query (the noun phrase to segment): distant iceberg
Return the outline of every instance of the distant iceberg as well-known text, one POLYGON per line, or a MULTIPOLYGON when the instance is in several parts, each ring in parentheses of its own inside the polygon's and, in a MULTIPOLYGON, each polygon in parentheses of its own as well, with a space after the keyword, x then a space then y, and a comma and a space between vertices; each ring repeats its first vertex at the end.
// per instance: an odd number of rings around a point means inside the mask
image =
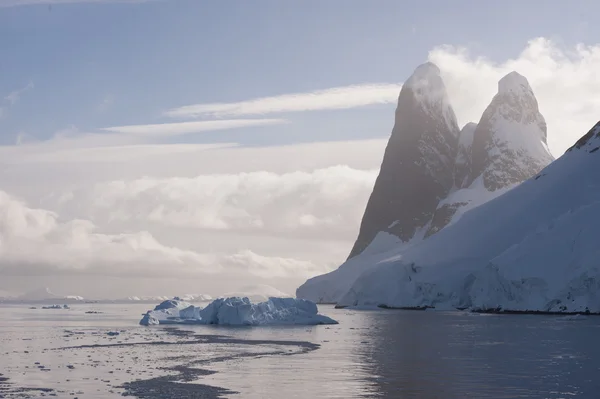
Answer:
POLYGON ((44 306, 43 305, 42 309, 70 309, 68 305, 64 304, 65 305, 61 305, 55 304, 56 305, 44 306))
POLYGON ((279 298, 271 297, 266 301, 254 304, 246 297, 230 297, 216 299, 204 308, 197 307, 185 301, 173 300, 167 300, 158 305, 152 310, 147 312, 140 321, 140 325, 177 324, 204 324, 237 326, 244 325, 309 325, 338 324, 338 322, 326 316, 318 314, 318 310, 316 304, 308 300, 292 298, 279 298))

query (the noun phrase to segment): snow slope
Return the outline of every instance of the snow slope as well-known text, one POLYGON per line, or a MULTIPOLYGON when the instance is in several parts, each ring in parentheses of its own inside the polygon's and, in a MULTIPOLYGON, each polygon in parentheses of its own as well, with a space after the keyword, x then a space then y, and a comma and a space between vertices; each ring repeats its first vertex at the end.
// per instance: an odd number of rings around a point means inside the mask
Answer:
POLYGON ((337 324, 337 322, 329 317, 318 314, 317 306, 313 302, 292 298, 270 298, 266 301, 254 304, 247 298, 232 297, 216 299, 204 308, 197 307, 185 302, 172 300, 163 302, 152 311, 148 311, 140 321, 140 325, 173 324, 199 324, 240 325, 304 325, 337 324))
POLYGON ((55 301, 57 300, 70 302, 83 301, 84 299, 83 297, 74 295, 61 296, 54 293, 47 287, 43 287, 27 292, 14 298, 15 301, 30 302, 38 302, 55 301))
POLYGON ((0 289, 0 301, 5 300, 13 299, 15 296, 14 294, 8 291, 0 289))
POLYGON ((498 197, 464 214, 460 220, 427 239, 405 250, 370 260, 376 264, 360 276, 339 302, 343 306, 366 306, 460 308, 485 311, 600 312, 600 276, 598 264, 600 229, 600 177, 596 172, 600 165, 600 122, 560 158, 544 169, 540 174, 498 197))

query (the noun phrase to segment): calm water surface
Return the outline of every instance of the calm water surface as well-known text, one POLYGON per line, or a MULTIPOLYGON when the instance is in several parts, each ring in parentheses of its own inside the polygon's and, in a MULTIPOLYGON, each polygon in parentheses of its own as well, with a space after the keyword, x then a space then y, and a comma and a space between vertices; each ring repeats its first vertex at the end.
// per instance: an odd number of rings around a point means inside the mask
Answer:
MULTIPOLYGON (((265 356, 210 363, 205 367, 218 373, 201 378, 200 383, 227 388, 241 393, 231 398, 496 398, 600 398, 600 345, 596 344, 600 331, 600 317, 571 318, 553 316, 477 315, 457 312, 375 311, 338 310, 322 305, 321 312, 339 320, 336 326, 236 328, 201 326, 185 326, 199 334, 222 334, 246 340, 300 340, 321 344, 320 350, 289 356, 265 356)), ((61 345, 65 329, 80 329, 89 333, 82 340, 88 339, 90 331, 99 331, 98 338, 108 329, 120 329, 122 339, 139 340, 158 338, 161 327, 150 328, 137 326, 141 313, 150 305, 109 305, 74 305, 71 310, 30 310, 25 306, 0 306, 0 371, 17 384, 48 386, 58 375, 25 368, 35 357, 56 365, 53 370, 64 370, 64 364, 92 355, 87 352, 66 352, 59 354, 46 349, 61 345), (103 314, 84 314, 89 309, 100 310, 103 314)), ((249 349, 242 346, 218 346, 205 345, 199 350, 183 346, 140 348, 120 355, 114 350, 94 349, 93 356, 101 360, 117 356, 130 363, 131 374, 115 373, 113 364, 111 379, 120 381, 145 377, 146 369, 161 363, 161 359, 182 355, 216 357, 249 349)), ((110 369, 100 367, 88 368, 82 364, 76 371, 88 378, 79 398, 121 397, 119 390, 92 381, 107 378, 110 369)), ((62 387, 77 390, 84 379, 62 379, 62 387)))

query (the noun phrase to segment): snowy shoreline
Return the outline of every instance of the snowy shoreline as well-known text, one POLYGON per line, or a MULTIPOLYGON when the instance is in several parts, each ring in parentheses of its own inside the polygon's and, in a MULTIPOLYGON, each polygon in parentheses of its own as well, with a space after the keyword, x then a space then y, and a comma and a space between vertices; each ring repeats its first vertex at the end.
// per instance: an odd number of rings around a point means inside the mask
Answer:
POLYGON ((479 309, 455 308, 451 309, 445 308, 441 309, 437 309, 433 306, 422 306, 408 307, 404 306, 396 307, 382 304, 371 307, 364 307, 358 306, 356 307, 336 304, 334 309, 361 310, 374 310, 378 309, 391 310, 414 311, 454 312, 460 313, 465 312, 476 314, 485 314, 526 315, 571 316, 577 315, 586 316, 600 316, 600 312, 582 311, 567 312, 553 311, 527 310, 516 310, 492 308, 486 309, 479 309))

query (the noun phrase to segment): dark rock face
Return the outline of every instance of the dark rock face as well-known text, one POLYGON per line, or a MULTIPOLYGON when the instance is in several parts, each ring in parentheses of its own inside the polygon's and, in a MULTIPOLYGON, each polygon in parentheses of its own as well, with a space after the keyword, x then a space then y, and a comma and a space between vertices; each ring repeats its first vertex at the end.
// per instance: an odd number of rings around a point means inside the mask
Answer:
POLYGON ((471 177, 472 159, 472 146, 475 132, 478 126, 476 123, 470 122, 463 127, 459 135, 459 140, 456 158, 455 161, 455 178, 454 182, 456 188, 460 189, 466 187, 471 177))
POLYGON ((459 130, 454 112, 449 104, 444 84, 437 66, 428 63, 419 66, 403 86, 399 96, 395 117, 395 124, 385 152, 380 172, 369 200, 361 224, 359 235, 349 256, 351 258, 360 253, 369 245, 379 231, 389 232, 406 241, 412 238, 418 229, 426 225, 432 218, 440 199, 445 198, 454 185, 454 163, 457 150, 459 130))
MULTIPOLYGON (((569 152, 575 149, 580 149, 587 146, 589 147, 595 139, 600 138, 600 120, 592 129, 578 140, 573 146, 569 148, 566 152, 569 152)), ((589 152, 592 153, 598 151, 599 147, 593 145, 589 152)))
POLYGON ((468 205, 468 202, 457 202, 445 204, 436 209, 436 210, 431 221, 431 224, 425 236, 426 237, 436 233, 442 229, 451 222, 452 219, 459 208, 468 205))

